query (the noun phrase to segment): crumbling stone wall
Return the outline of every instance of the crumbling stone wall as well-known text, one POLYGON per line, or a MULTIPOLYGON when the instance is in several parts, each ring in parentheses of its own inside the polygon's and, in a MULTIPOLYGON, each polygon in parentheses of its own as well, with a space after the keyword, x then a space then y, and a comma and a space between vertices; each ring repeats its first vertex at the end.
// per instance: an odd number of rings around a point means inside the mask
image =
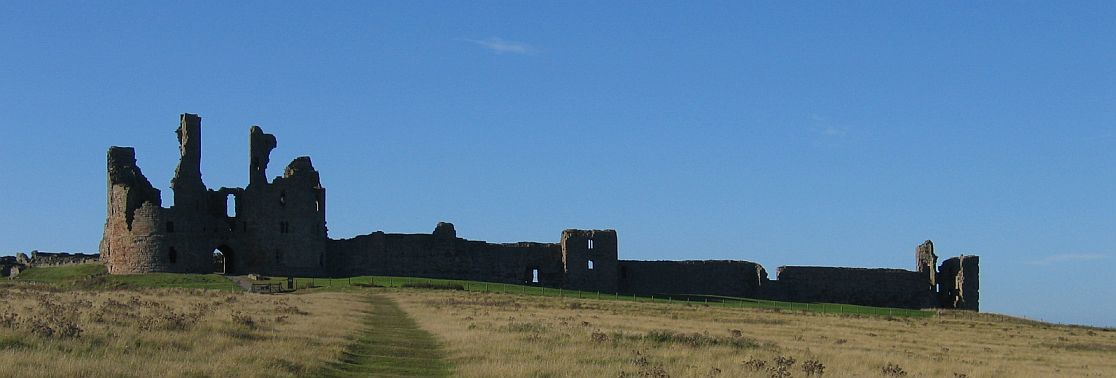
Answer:
POLYGON ((19 253, 15 256, 0 256, 0 277, 14 277, 27 268, 39 266, 41 267, 60 266, 76 264, 97 263, 101 262, 99 254, 71 253, 52 253, 33 250, 29 256, 23 253, 19 253))
POLYGON ((743 261, 645 261, 620 260, 619 289, 622 293, 642 295, 690 295, 703 294, 755 298, 760 295, 759 289, 767 282, 767 274, 763 267, 756 263, 743 261))
POLYGON ((33 250, 28 261, 28 266, 56 266, 76 264, 96 263, 100 262, 100 254, 70 253, 50 253, 33 250))

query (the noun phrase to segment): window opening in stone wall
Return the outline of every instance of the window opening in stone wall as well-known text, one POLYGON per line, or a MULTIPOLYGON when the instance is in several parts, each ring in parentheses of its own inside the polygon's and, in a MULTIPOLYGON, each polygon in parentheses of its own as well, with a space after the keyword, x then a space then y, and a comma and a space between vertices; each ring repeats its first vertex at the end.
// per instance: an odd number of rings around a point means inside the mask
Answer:
POLYGON ((315 211, 317 212, 321 212, 321 203, 320 199, 316 199, 315 202, 315 211))
POLYGON ((319 265, 320 267, 324 267, 324 253, 320 253, 319 256, 319 265))
POLYGON ((175 264, 177 259, 177 251, 172 246, 169 250, 168 255, 168 259, 171 264, 175 264))
POLYGON ((277 263, 282 263, 283 259, 283 254, 281 249, 276 249, 275 252, 275 259, 277 263))
POLYGON ((588 260, 588 270, 594 270, 594 261, 592 260, 588 260))
POLYGON ((540 282, 539 279, 539 270, 537 269, 532 269, 532 274, 531 283, 535 283, 536 284, 540 282))
POLYGON ((594 247, 594 241, 591 239, 589 239, 588 242, 588 249, 593 249, 594 247))
POLYGON ((236 195, 226 195, 226 217, 236 217, 236 195))
POLYGON ((166 232, 169 233, 173 233, 175 232, 174 223, 175 222, 169 221, 167 222, 166 223, 166 232))
POLYGON ((282 207, 285 207, 286 203, 286 195, 285 190, 280 192, 279 202, 282 207))

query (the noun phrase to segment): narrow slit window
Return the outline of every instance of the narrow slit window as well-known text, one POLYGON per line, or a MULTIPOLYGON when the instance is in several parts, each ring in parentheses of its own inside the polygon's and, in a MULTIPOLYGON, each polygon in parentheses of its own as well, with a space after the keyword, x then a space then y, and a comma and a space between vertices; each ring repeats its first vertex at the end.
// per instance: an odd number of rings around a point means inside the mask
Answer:
POLYGON ((589 239, 588 242, 588 249, 593 249, 594 247, 594 241, 591 239, 589 239))
POLYGON ((592 260, 588 260, 588 270, 594 270, 594 261, 592 260))
POLYGON ((168 259, 171 264, 175 264, 177 259, 177 251, 172 246, 169 250, 168 255, 168 259))
POLYGON ((532 269, 532 275, 531 282, 534 283, 539 283, 539 270, 537 269, 532 269))
POLYGON ((226 195, 226 216, 231 218, 236 216, 236 195, 226 195))

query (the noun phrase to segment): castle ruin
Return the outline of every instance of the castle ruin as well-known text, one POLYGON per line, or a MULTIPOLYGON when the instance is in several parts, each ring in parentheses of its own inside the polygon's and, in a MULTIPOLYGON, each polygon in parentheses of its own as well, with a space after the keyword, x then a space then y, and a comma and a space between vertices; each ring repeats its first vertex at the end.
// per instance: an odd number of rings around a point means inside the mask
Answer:
POLYGON ((210 189, 203 183, 201 171, 201 118, 194 114, 182 114, 177 132, 180 158, 171 186, 174 204, 164 208, 160 193, 141 172, 132 147, 110 147, 107 153, 107 218, 100 246, 101 257, 111 275, 156 272, 247 274, 318 277, 364 275, 408 276, 536 285, 579 290, 642 295, 716 295, 807 302, 843 303, 904 308, 942 307, 978 310, 979 271, 977 255, 948 258, 939 267, 930 240, 916 248, 916 270, 789 266, 778 268, 776 280, 770 280, 764 267, 748 261, 646 261, 619 260, 617 232, 613 230, 563 230, 558 243, 490 243, 459 238, 452 223, 438 223, 431 234, 398 234, 379 231, 347 239, 329 239, 326 223, 326 192, 309 157, 298 157, 285 167, 283 175, 268 181, 266 172, 277 138, 254 125, 249 130, 248 183, 246 187, 210 189))

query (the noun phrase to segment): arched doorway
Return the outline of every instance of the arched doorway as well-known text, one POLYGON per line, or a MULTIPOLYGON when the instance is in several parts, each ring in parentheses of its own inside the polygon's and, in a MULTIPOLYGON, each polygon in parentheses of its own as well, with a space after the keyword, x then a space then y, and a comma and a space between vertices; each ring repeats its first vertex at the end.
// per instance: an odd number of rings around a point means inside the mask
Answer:
POLYGON ((213 269, 214 273, 229 275, 234 274, 233 254, 232 249, 227 246, 223 245, 213 249, 213 269))

